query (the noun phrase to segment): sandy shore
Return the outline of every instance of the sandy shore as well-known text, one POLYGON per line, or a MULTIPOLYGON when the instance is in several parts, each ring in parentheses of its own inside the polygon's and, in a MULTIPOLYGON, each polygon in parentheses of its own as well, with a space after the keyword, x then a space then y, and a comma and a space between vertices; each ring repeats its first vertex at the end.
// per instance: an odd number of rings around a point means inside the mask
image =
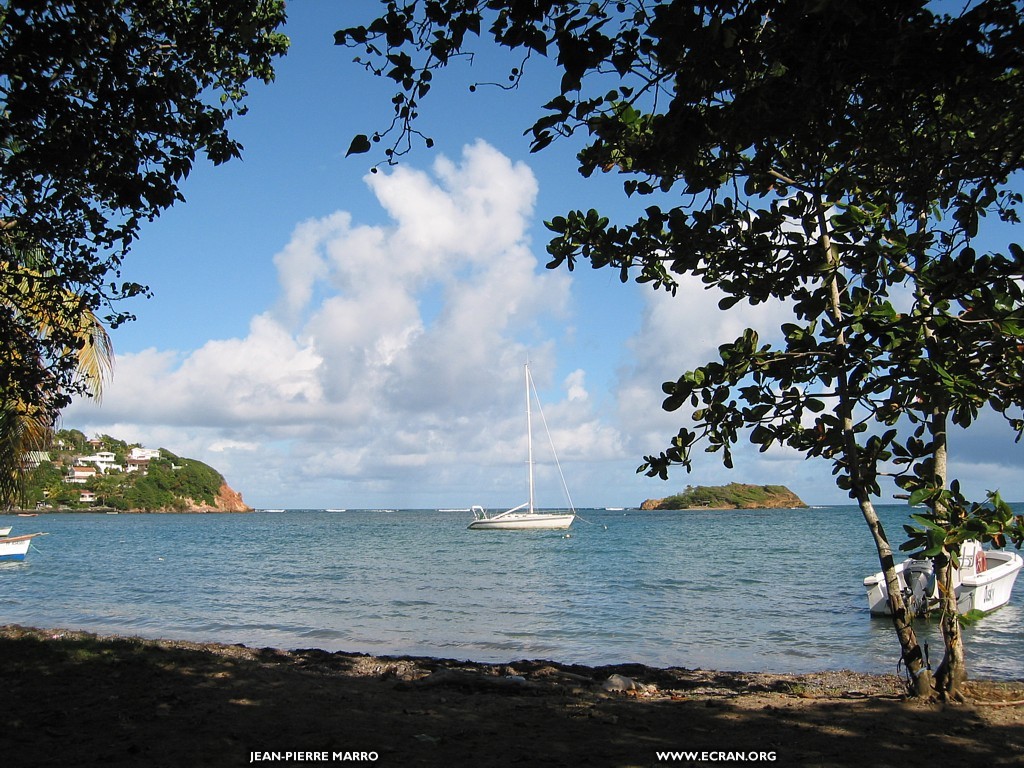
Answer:
POLYGON ((82 632, 0 626, 0 764, 14 768, 38 766, 220 766, 364 764, 384 766, 548 766, 769 765, 830 766, 1021 765, 1024 743, 1024 682, 970 682, 970 704, 950 706, 905 701, 897 677, 835 672, 806 675, 753 674, 627 666, 592 668, 538 660, 489 665, 428 658, 389 657, 98 636, 82 632), (695 752, 677 759, 659 752, 695 752))

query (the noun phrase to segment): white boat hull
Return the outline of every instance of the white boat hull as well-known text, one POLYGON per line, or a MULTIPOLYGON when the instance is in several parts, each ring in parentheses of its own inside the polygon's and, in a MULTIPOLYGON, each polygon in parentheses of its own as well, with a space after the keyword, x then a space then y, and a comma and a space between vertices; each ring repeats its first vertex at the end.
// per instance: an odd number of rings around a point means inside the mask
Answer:
MULTIPOLYGON (((977 542, 966 542, 961 557, 961 568, 954 575, 954 590, 957 597, 958 611, 963 615, 973 610, 988 614, 1009 602, 1017 575, 1024 566, 1024 561, 1017 553, 1000 550, 982 551, 977 542)), ((937 606, 939 596, 931 560, 908 560, 896 565, 896 575, 910 610, 915 614, 924 614, 937 606)), ((864 579, 870 613, 874 615, 891 615, 886 585, 883 573, 879 572, 864 579)))
POLYGON ((571 513, 505 513, 492 517, 481 517, 474 520, 469 524, 468 529, 511 530, 564 530, 570 527, 575 518, 575 514, 571 513))
POLYGON ((2 527, 0 530, 0 537, 8 537, 13 527, 2 527))
POLYGON ((36 533, 22 536, 7 538, 0 540, 0 561, 20 561, 24 560, 31 544, 32 539, 42 534, 36 533))

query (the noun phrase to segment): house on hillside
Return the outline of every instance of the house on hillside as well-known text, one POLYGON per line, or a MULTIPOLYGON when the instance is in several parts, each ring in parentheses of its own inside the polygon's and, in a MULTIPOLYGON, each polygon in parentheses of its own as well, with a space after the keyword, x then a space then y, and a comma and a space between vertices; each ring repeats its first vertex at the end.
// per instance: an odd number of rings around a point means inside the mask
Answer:
POLYGON ((93 466, 73 465, 69 469, 65 479, 69 483, 84 483, 88 480, 95 477, 98 473, 97 468, 93 466))
POLYGON ((126 461, 125 467, 125 471, 129 473, 136 472, 140 473, 142 476, 148 474, 149 465, 150 463, 149 459, 142 459, 129 457, 126 461))
POLYGON ((78 464, 92 463, 104 474, 112 469, 122 470, 122 468, 116 461, 114 452, 102 451, 93 455, 87 456, 80 456, 74 461, 78 464))
POLYGON ((22 463, 25 470, 33 470, 39 467, 42 463, 52 461, 49 452, 43 451, 30 451, 23 454, 22 463))

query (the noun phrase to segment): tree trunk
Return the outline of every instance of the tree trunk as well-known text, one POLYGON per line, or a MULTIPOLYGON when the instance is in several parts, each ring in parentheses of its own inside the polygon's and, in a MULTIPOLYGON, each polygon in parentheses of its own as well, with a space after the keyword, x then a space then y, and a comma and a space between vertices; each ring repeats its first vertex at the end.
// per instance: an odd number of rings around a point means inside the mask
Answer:
POLYGON ((910 691, 913 696, 925 698, 932 696, 933 692, 932 674, 927 664, 913 626, 913 616, 907 608, 896 574, 892 551, 880 520, 869 498, 863 496, 859 500, 859 506, 873 536, 886 583, 893 624, 901 647, 903 660, 910 678, 910 691))
POLYGON ((956 597, 953 586, 954 565, 944 551, 934 562, 940 587, 941 626, 945 648, 944 658, 936 671, 936 688, 943 699, 962 702, 964 698, 960 688, 967 678, 963 644, 956 597))
MULTIPOLYGON (((891 547, 872 503, 860 458, 853 416, 856 398, 852 392, 847 372, 841 371, 838 377, 836 390, 840 400, 835 413, 841 418, 844 437, 843 459, 846 464, 851 484, 851 495, 856 499, 873 537, 886 584, 894 628, 901 647, 902 657, 910 678, 910 692, 916 697, 930 697, 933 693, 933 681, 912 623, 913 617, 908 610, 898 583, 891 547)), ((841 266, 839 255, 830 238, 825 205, 819 196, 817 213, 821 244, 831 272, 828 281, 832 316, 838 325, 843 321, 841 294, 837 275, 841 266)), ((836 337, 836 344, 844 348, 847 344, 845 335, 841 330, 836 337)))
MULTIPOLYGON (((959 556, 959 552, 952 552, 944 547, 942 553, 933 561, 940 592, 941 624, 944 643, 944 657, 936 672, 937 689, 942 697, 947 700, 963 701, 960 686, 967 679, 966 664, 956 596, 953 583, 954 568, 953 555, 959 556)), ((948 480, 947 463, 948 454, 947 433, 947 407, 943 397, 934 409, 929 427, 933 443, 934 481, 939 488, 945 488, 948 480)), ((934 510, 937 517, 950 523, 951 509, 939 501, 934 510)))
MULTIPOLYGON (((942 551, 932 562, 940 592, 941 627, 944 641, 944 657, 936 672, 937 690, 944 699, 963 700, 959 690, 960 684, 966 680, 966 665, 956 597, 953 587, 953 565, 950 557, 953 553, 944 545, 942 551)), ((948 481, 948 438, 947 431, 949 407, 949 399, 939 388, 931 396, 931 413, 928 427, 932 443, 932 482, 937 489, 946 489, 948 481)), ((927 318, 934 304, 927 289, 917 278, 915 271, 914 292, 919 305, 918 311, 927 318)), ((954 512, 944 501, 940 500, 931 505, 936 520, 951 524, 950 515, 954 512)), ((929 358, 940 352, 932 347, 936 335, 933 326, 926 320, 922 326, 929 358)), ((918 233, 923 234, 926 230, 927 215, 922 205, 918 220, 918 233)), ((918 254, 918 262, 923 263, 927 258, 918 254)))

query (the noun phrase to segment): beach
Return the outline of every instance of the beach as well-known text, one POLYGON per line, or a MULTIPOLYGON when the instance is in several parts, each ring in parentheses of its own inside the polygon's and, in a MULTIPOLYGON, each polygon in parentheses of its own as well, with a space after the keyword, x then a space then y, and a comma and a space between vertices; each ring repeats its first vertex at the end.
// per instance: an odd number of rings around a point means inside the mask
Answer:
POLYGON ((635 664, 599 667, 532 661, 486 664, 422 657, 377 656, 106 636, 61 629, 38 629, 9 625, 0 628, 4 682, 0 705, 4 764, 24 768, 42 766, 212 766, 366 764, 386 766, 623 766, 756 764, 818 766, 910 766, 936 764, 1019 765, 1024 746, 1024 682, 969 682, 967 704, 947 705, 906 700, 898 677, 836 671, 813 674, 767 674, 655 668, 635 664))

